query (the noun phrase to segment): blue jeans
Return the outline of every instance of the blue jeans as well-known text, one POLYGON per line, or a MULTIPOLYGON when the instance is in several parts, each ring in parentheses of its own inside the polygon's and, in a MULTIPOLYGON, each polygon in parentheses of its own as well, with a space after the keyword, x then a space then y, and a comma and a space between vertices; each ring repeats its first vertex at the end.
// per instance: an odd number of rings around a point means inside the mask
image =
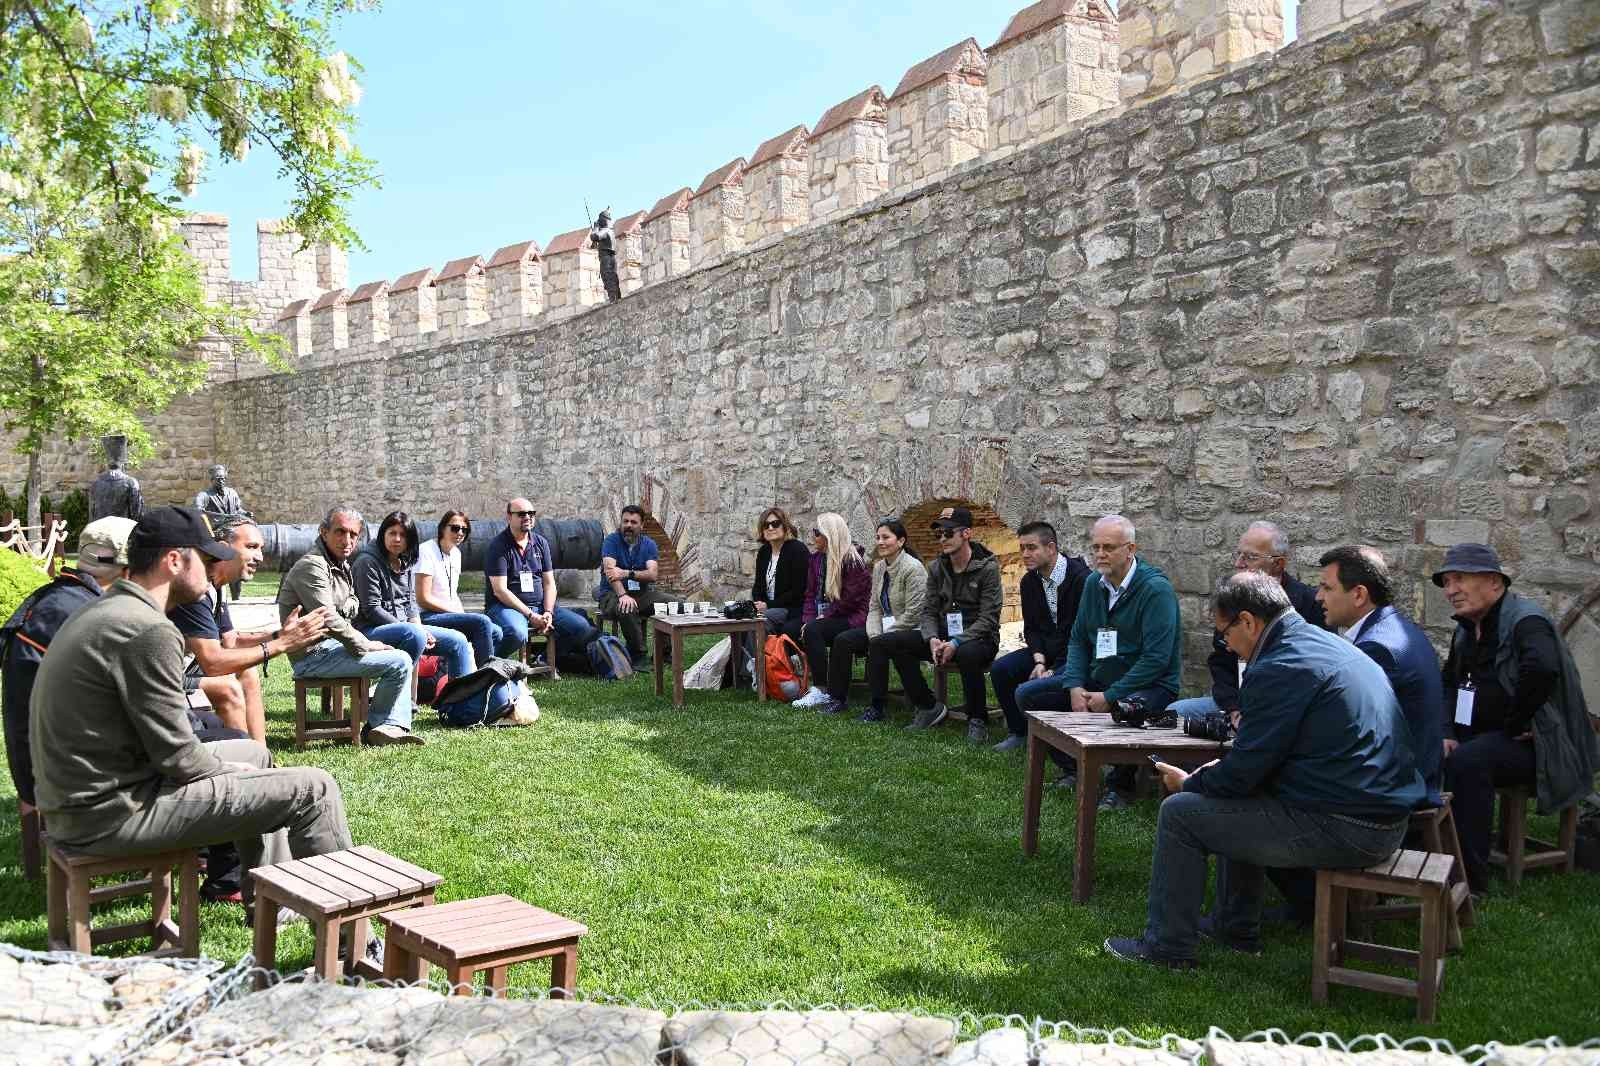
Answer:
MULTIPOLYGON (((497 602, 490 605, 485 612, 489 619, 501 628, 503 632, 496 646, 496 653, 502 657, 515 658, 528 639, 529 633, 528 619, 519 612, 497 602)), ((584 616, 569 608, 556 606, 552 615, 558 644, 565 651, 579 651, 599 635, 599 630, 585 620, 584 616)))
POLYGON ((441 627, 459 632, 466 637, 472 649, 476 666, 487 665, 502 637, 502 629, 484 614, 477 613, 435 612, 425 611, 420 614, 424 624, 431 627, 441 627))
POLYGON ((1408 820, 1404 815, 1388 827, 1357 823, 1332 814, 1291 807, 1268 795, 1218 799, 1192 792, 1180 792, 1168 797, 1161 805, 1153 860, 1144 941, 1157 956, 1170 959, 1195 959, 1199 919, 1206 886, 1208 856, 1217 855, 1217 897, 1215 915, 1220 933, 1227 942, 1246 943, 1258 940, 1265 867, 1356 868, 1372 865, 1391 855, 1405 837, 1408 820))
MULTIPOLYGON (((453 678, 463 677, 474 669, 472 650, 465 635, 452 629, 429 625, 416 625, 408 623, 395 623, 364 628, 361 632, 370 639, 389 644, 406 652, 414 664, 427 652, 426 645, 428 636, 435 638, 433 653, 442 659, 444 673, 453 678)), ((486 695, 481 692, 450 705, 440 704, 435 707, 443 718, 452 723, 465 719, 482 720, 486 695)))
POLYGON ((1026 648, 1022 648, 997 658, 990 669, 990 680, 998 703, 1004 715, 1009 735, 1026 737, 1028 730, 1026 718, 1018 706, 1017 691, 1020 685, 1028 681, 1034 667, 1033 652, 1026 648))
POLYGON ((369 728, 389 724, 408 730, 412 725, 411 678, 413 662, 407 653, 397 648, 357 656, 349 651, 336 638, 328 638, 311 647, 300 660, 293 664, 292 672, 296 678, 320 678, 359 676, 377 680, 368 708, 367 724, 369 728))
POLYGON ((1180 719, 1203 718, 1218 711, 1220 707, 1210 695, 1175 701, 1167 707, 1180 719))

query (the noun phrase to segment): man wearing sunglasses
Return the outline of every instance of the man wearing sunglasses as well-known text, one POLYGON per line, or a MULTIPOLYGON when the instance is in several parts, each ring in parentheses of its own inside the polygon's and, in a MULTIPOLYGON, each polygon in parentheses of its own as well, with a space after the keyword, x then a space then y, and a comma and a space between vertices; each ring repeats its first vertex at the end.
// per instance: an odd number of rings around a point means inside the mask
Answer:
POLYGON ((548 540, 533 529, 538 515, 529 500, 518 497, 507 504, 507 528, 490 541, 485 550, 485 613, 503 632, 495 654, 514 659, 531 634, 543 634, 553 628, 562 653, 583 651, 600 633, 578 612, 556 605, 557 594, 552 551, 548 540))

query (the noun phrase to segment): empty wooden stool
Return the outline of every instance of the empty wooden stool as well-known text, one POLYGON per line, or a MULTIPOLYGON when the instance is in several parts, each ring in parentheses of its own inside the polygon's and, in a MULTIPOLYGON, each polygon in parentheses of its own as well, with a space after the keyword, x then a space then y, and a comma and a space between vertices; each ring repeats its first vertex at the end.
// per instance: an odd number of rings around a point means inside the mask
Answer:
POLYGON ((1436 1021, 1438 992, 1442 977, 1447 940, 1450 875, 1456 861, 1449 855, 1398 849, 1389 859, 1366 869, 1321 870, 1317 871, 1312 996, 1315 1003, 1328 1003, 1330 983, 1416 998, 1418 1021, 1436 1021), (1348 893, 1355 890, 1418 898, 1421 908, 1420 951, 1414 951, 1347 938, 1348 893), (1418 973, 1415 980, 1344 967, 1347 958, 1414 967, 1418 973))
POLYGON ((575 988, 579 938, 588 931, 585 925, 502 894, 384 915, 381 919, 388 927, 385 948, 384 978, 414 983, 426 980, 428 962, 443 967, 455 995, 470 995, 476 971, 486 970, 486 989, 496 995, 505 994, 507 967, 516 963, 546 957, 552 957, 551 995, 558 990, 570 992, 575 988))
MULTIPOLYGON (((338 980, 340 970, 339 951, 341 934, 347 927, 351 933, 344 972, 376 979, 382 974, 363 959, 371 917, 389 911, 432 904, 442 877, 366 845, 258 868, 252 871, 255 886, 254 955, 258 968, 276 968, 277 912, 281 905, 306 916, 312 925, 315 941, 313 969, 317 976, 329 982, 338 980)), ((265 986, 265 973, 257 974, 257 987, 265 986)))
POLYGON ((362 746, 361 732, 367 717, 369 702, 368 679, 363 677, 313 678, 295 678, 294 685, 295 709, 295 742, 297 750, 305 748, 307 741, 320 739, 347 740, 356 748, 362 746), (308 718, 306 697, 309 691, 320 692, 322 717, 308 718), (349 691, 350 708, 347 716, 344 710, 345 689, 349 691))
POLYGON ((1499 800, 1499 818, 1498 847, 1491 850, 1490 862, 1504 867, 1508 881, 1514 887, 1519 885, 1525 870, 1553 866, 1569 873, 1575 869, 1578 814, 1577 804, 1567 808, 1559 813, 1558 841, 1554 845, 1527 837, 1528 808, 1530 797, 1529 789, 1519 785, 1497 789, 1499 800))
POLYGON ((152 939, 150 955, 199 956, 199 857, 196 849, 177 849, 134 857, 112 858, 90 855, 46 838, 48 941, 51 949, 91 954, 96 946, 144 937, 152 939), (98 903, 149 894, 152 912, 148 919, 93 930, 90 909, 98 903), (94 888, 92 878, 139 873, 140 877, 94 888), (178 923, 172 921, 173 890, 172 870, 178 869, 178 923))
MULTIPOLYGON (((1451 794, 1444 793, 1442 806, 1415 812, 1410 817, 1409 830, 1419 835, 1426 851, 1450 856, 1454 861, 1450 875, 1450 906, 1448 910, 1448 938, 1450 950, 1459 950, 1462 945, 1461 928, 1475 925, 1475 912, 1470 890, 1466 880, 1464 863, 1450 805, 1451 794)), ((1358 892, 1352 896, 1350 922, 1359 931, 1370 921, 1420 918, 1421 903, 1370 904, 1372 893, 1358 892)))

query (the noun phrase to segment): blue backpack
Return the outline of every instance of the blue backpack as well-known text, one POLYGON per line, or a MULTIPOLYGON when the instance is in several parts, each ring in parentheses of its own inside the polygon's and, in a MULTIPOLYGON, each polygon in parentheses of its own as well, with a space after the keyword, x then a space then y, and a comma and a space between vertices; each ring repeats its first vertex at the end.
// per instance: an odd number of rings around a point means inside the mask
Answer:
POLYGON ((601 635, 588 645, 586 649, 594 676, 604 680, 621 680, 631 677, 634 673, 626 647, 620 639, 612 635, 601 635))

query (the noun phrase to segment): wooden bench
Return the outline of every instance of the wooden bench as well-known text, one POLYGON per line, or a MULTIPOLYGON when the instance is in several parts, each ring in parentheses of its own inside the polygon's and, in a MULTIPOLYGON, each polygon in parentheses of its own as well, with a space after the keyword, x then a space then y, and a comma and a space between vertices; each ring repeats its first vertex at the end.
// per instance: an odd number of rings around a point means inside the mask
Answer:
POLYGON ((309 740, 348 740, 356 749, 362 746, 362 729, 366 722, 370 698, 368 678, 363 677, 298 678, 294 680, 295 718, 295 745, 297 750, 303 750, 309 740), (319 692, 321 700, 321 718, 308 718, 307 694, 311 691, 319 692), (344 704, 346 688, 349 692, 350 712, 345 715, 344 704))
POLYGON ((1490 862, 1503 867, 1509 882, 1513 887, 1519 886, 1525 870, 1554 866, 1569 874, 1575 867, 1578 819, 1578 806, 1573 804, 1559 813, 1558 841, 1554 845, 1527 837, 1527 825, 1530 790, 1522 786, 1512 786, 1497 789, 1499 800, 1499 820, 1498 847, 1491 849, 1490 862))
MULTIPOLYGON (((1447 855, 1454 859, 1450 875, 1450 905, 1447 913, 1449 946, 1452 951, 1462 948, 1461 928, 1475 925, 1475 912, 1450 804, 1451 794, 1445 792, 1443 806, 1415 812, 1410 817, 1409 830, 1419 836, 1427 852, 1447 855)), ((1356 893, 1352 898, 1350 921, 1359 933, 1368 922, 1401 919, 1421 919, 1421 903, 1373 903, 1371 893, 1356 893)))
POLYGON ((386 925, 384 978, 415 983, 426 980, 429 962, 442 967, 455 995, 471 995, 476 972, 486 971, 486 990, 496 996, 505 995, 508 966, 516 963, 546 957, 552 958, 551 994, 573 992, 576 982, 579 938, 588 931, 585 925, 502 894, 389 914, 380 918, 386 925))
POLYGON ((152 956, 198 957, 200 944, 199 885, 199 855, 196 849, 177 849, 134 857, 108 857, 92 855, 45 838, 48 942, 51 949, 90 954, 99 945, 149 936, 152 956), (144 895, 151 898, 150 918, 94 930, 91 909, 98 903, 144 895), (142 876, 99 887, 92 886, 92 878, 124 875, 135 872, 142 876), (178 870, 178 922, 173 922, 173 869, 178 870))
POLYGON ((1389 994, 1417 998, 1417 1019, 1427 1024, 1436 1021, 1438 991, 1442 978, 1447 941, 1450 877, 1455 861, 1450 855, 1400 849, 1385 861, 1365 869, 1318 870, 1317 874, 1311 998, 1320 1005, 1328 1002, 1330 984, 1346 985, 1389 994), (1414 951, 1353 939, 1347 937, 1348 895, 1353 890, 1416 898, 1421 904, 1420 951, 1414 951), (1416 980, 1345 967, 1348 958, 1411 967, 1417 971, 1416 980))
MULTIPOLYGON (((383 974, 364 960, 370 918, 393 910, 432 904, 442 877, 369 846, 358 847, 254 869, 251 874, 255 885, 254 958, 261 969, 276 968, 277 916, 280 905, 306 916, 312 926, 315 940, 313 972, 324 981, 337 981, 340 972, 339 949, 342 931, 349 929, 349 946, 344 971, 375 979, 383 974)), ((258 988, 266 985, 264 971, 256 979, 258 988)))

